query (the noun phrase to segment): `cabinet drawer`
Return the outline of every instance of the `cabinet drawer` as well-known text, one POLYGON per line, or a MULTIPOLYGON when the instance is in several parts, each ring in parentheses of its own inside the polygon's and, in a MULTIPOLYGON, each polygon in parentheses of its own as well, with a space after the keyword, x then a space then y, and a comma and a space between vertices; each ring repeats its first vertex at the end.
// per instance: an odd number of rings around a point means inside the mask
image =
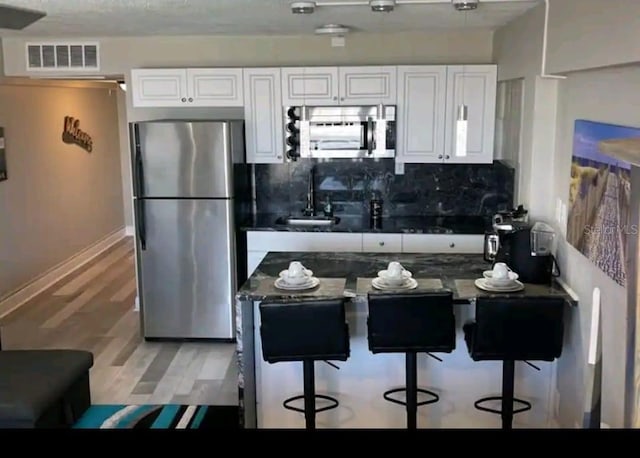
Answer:
POLYGON ((387 234, 365 233, 362 240, 363 252, 402 252, 402 234, 387 234))
POLYGON ((347 251, 362 252, 362 234, 358 233, 303 232, 269 232, 251 231, 247 233, 248 251, 280 251, 284 252, 305 251, 347 251))
POLYGON ((466 235, 422 234, 402 234, 402 252, 409 253, 461 253, 478 254, 483 252, 484 235, 480 234, 466 235))

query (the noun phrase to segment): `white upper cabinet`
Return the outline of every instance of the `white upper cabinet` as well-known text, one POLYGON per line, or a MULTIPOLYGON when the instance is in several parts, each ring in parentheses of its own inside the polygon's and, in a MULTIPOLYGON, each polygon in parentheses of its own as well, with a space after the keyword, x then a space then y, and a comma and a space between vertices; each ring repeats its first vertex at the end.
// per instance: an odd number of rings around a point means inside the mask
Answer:
POLYGON ((244 102, 242 80, 242 69, 224 68, 191 68, 187 69, 133 69, 131 75, 133 107, 184 107, 189 106, 212 107, 226 107, 243 106, 244 102))
POLYGON ((464 66, 447 66, 447 96, 444 155, 447 163, 492 163, 494 155, 494 142, 497 70, 496 65, 464 65, 464 66), (457 121, 458 107, 464 103, 468 108, 467 147, 466 155, 456 155, 457 121))
POLYGON ((397 139, 396 153, 398 162, 413 163, 443 162, 444 148, 445 124, 444 115, 446 99, 446 66, 398 66, 397 139))
POLYGON ((281 87, 281 72, 279 68, 253 68, 244 70, 244 86, 245 102, 244 106, 246 149, 246 158, 248 163, 282 163, 284 150, 283 139, 283 117, 281 87))
POLYGON ((293 67, 289 68, 282 68, 282 86, 283 106, 306 105, 336 105, 339 103, 338 76, 338 71, 337 67, 293 67))
POLYGON ((186 70, 182 69, 133 69, 131 73, 131 89, 133 107, 155 107, 178 106, 186 105, 188 92, 187 85, 186 70))
POLYGON ((361 66, 359 67, 338 67, 339 79, 339 100, 341 105, 375 105, 381 103, 387 105, 395 105, 397 101, 396 94, 396 66, 361 66))
POLYGON ((244 105, 242 71, 242 69, 187 69, 187 78, 190 95, 188 99, 193 106, 212 106, 231 107, 244 105))
POLYGON ((282 69, 282 84, 283 102, 284 106, 301 105, 373 105, 381 103, 388 105, 396 105, 396 66, 361 66, 359 67, 299 67, 282 69))

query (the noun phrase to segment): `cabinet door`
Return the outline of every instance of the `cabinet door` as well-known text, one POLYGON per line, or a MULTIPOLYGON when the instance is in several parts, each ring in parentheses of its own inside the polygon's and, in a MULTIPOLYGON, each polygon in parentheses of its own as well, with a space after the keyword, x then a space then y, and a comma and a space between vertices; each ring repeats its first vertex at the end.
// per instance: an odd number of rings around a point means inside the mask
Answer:
POLYGON ((247 251, 247 276, 250 277, 254 272, 257 267, 267 254, 267 252, 263 251, 247 251))
POLYGON ((495 65, 466 65, 462 66, 449 66, 447 70, 447 97, 446 120, 445 153, 445 161, 452 163, 492 163, 494 155, 493 149, 494 143, 496 95, 496 87, 497 73, 495 65), (457 114, 458 108, 463 102, 468 106, 467 149, 466 156, 456 156, 457 122, 457 114))
POLYGON ((187 69, 188 93, 188 101, 191 106, 225 107, 244 106, 242 74, 242 69, 233 69, 187 69))
POLYGON ((402 253, 455 253, 478 254, 483 253, 484 235, 480 234, 414 234, 402 234, 402 253))
POLYGON ((402 235, 400 234, 364 233, 362 242, 363 248, 363 252, 394 252, 398 253, 402 251, 402 235))
POLYGON ((341 105, 375 105, 381 103, 387 105, 394 105, 397 103, 396 92, 396 66, 365 66, 363 67, 339 67, 339 100, 341 105))
POLYGON ((338 71, 337 67, 296 67, 294 68, 282 68, 282 85, 283 103, 286 106, 299 105, 337 105, 339 93, 338 88, 338 71))
POLYGON ((272 251, 293 252, 297 251, 304 252, 326 251, 331 252, 335 251, 339 252, 343 251, 362 252, 362 233, 311 232, 269 231, 249 231, 247 234, 247 251, 254 251, 267 250, 272 251))
POLYGON ((399 66, 398 71, 397 136, 397 161, 408 163, 430 163, 443 161, 445 138, 445 122, 443 114, 445 110, 446 96, 446 66, 399 66))
POLYGON ((283 163, 283 140, 282 119, 283 115, 280 79, 280 68, 253 68, 244 70, 244 88, 245 100, 244 109, 245 121, 246 153, 247 163, 283 163))
POLYGON ((133 69, 131 73, 131 85, 132 103, 134 107, 165 107, 188 106, 187 92, 187 81, 186 70, 182 69, 133 69))

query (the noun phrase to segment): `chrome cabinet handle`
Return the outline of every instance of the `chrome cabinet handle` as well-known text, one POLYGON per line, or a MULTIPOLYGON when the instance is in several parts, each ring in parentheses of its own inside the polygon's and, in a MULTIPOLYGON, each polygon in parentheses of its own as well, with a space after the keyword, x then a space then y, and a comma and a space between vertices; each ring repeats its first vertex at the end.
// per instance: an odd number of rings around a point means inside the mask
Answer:
POLYGON ((450 157, 451 156, 447 155, 446 154, 445 159, 450 159, 450 157))
POLYGON ((343 101, 346 99, 343 97, 342 96, 340 100, 343 101))
POLYGON ((278 159, 282 159, 282 155, 278 155, 277 157, 278 159))
POLYGON ((336 97, 335 95, 333 98, 334 101, 337 101, 338 99, 337 95, 336 97))
POLYGON ((438 159, 442 159, 443 157, 443 155, 438 155, 438 159))
POLYGON ((181 100, 183 103, 187 101, 187 99, 183 97, 181 100))
POLYGON ((189 98, 188 100, 189 102, 193 102, 193 98, 189 98))
POLYGON ((379 246, 384 246, 385 244, 385 242, 384 241, 380 241, 379 244, 379 246))
POLYGON ((455 243, 450 243, 450 248, 454 248, 455 247, 455 243))

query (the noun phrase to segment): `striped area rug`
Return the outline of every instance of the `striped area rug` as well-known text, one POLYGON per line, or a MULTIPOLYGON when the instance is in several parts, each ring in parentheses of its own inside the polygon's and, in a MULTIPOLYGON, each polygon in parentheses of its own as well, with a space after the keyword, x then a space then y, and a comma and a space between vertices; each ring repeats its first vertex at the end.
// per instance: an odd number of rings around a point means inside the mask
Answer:
POLYGON ((73 427, 77 429, 214 429, 218 428, 235 429, 239 428, 239 419, 238 406, 173 405, 92 405, 84 414, 73 427))

